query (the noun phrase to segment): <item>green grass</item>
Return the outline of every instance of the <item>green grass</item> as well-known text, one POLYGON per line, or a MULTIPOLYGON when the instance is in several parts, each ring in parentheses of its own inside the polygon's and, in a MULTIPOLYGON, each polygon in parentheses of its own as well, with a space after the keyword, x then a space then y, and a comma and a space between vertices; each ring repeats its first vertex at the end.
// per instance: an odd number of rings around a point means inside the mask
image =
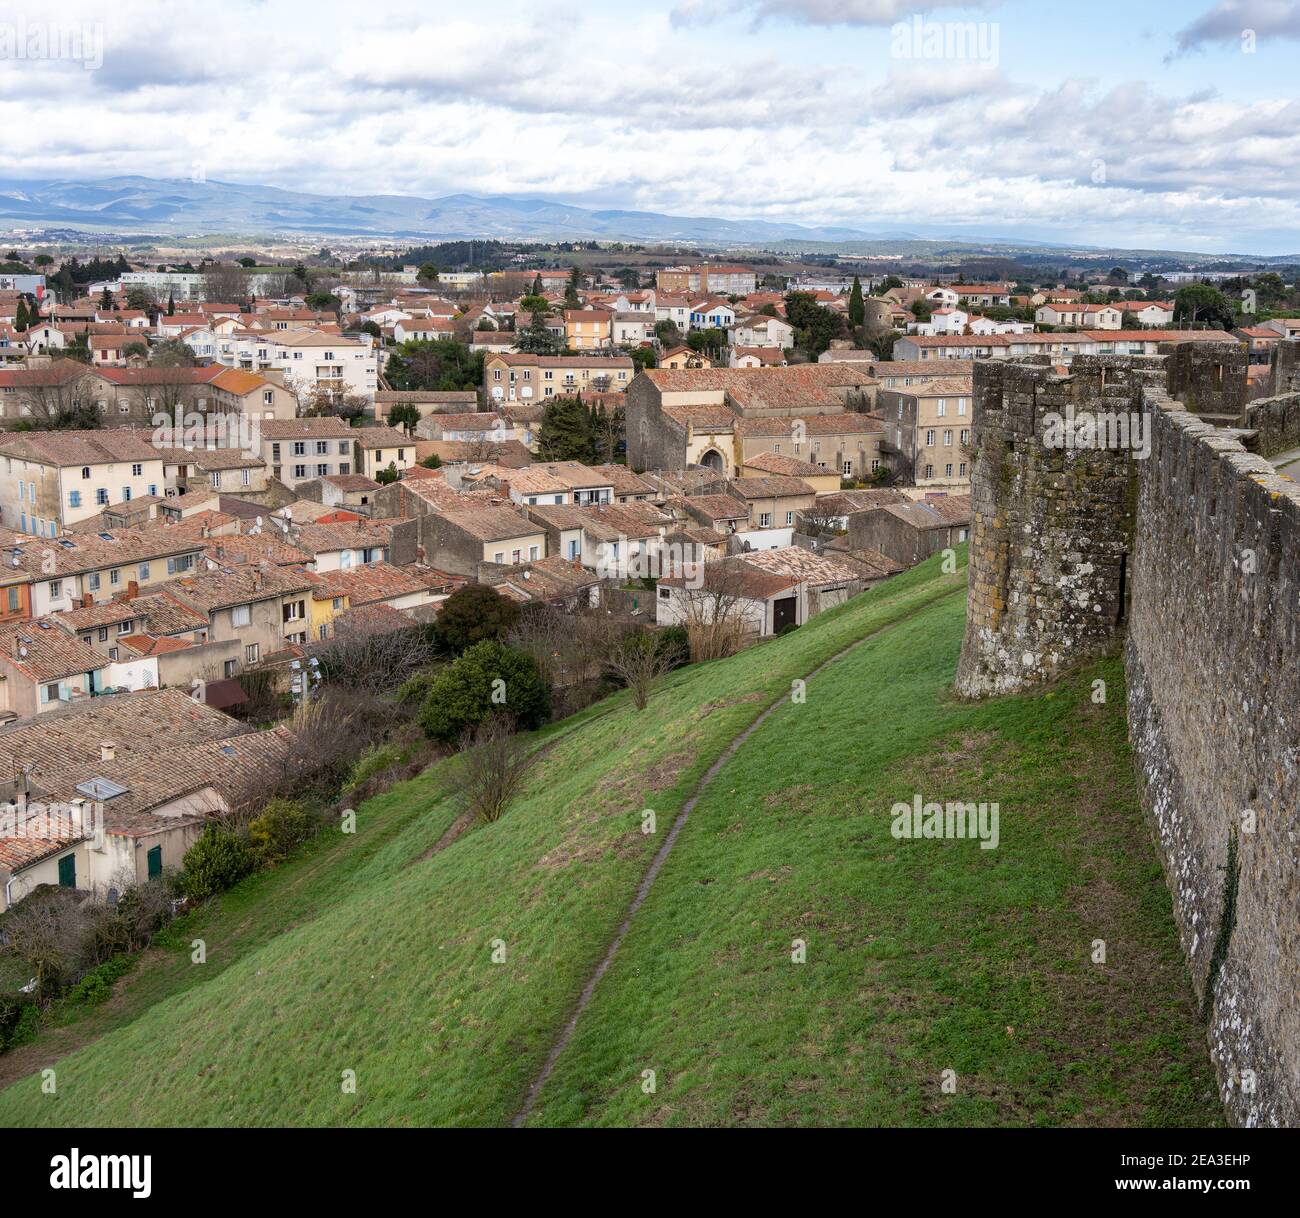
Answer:
POLYGON ((475 828, 439 854, 429 852, 463 807, 445 763, 361 807, 357 835, 328 834, 282 868, 252 878, 181 924, 107 1002, 22 1050, 28 1073, 0 1094, 0 1124, 483 1125, 510 1121, 617 928, 661 838, 707 768, 773 698, 784 701, 709 785, 537 1104, 534 1123, 1210 1123, 1217 1119, 1212 1082, 1181 965, 1160 873, 1137 810, 1116 665, 1103 666, 1113 700, 1094 707, 1085 675, 1040 696, 966 708, 947 696, 961 631, 964 571, 945 577, 932 562, 737 658, 673 673, 639 714, 622 694, 538 735, 553 740, 521 798, 498 824, 475 828), (889 834, 888 806, 913 794, 1001 800, 1002 846, 985 852, 968 842, 896 842, 889 834), (788 701, 792 680, 875 631, 882 632, 811 680, 803 706, 788 701), (1092 939, 1107 939, 1111 965, 1087 963, 1092 939), (57 1067, 57 1094, 41 1094, 38 1070, 57 1067), (939 1094, 938 1073, 957 1070, 957 1095, 939 1094), (191 939, 206 940, 209 964, 189 963, 191 939), (792 939, 808 941, 808 964, 789 963, 792 939), (640 832, 644 808, 656 810, 657 833, 640 832), (640 1090, 643 1069, 656 1070, 656 1094, 640 1090), (341 1090, 345 1070, 356 1072, 356 1094, 341 1090))
POLYGON ((742 746, 701 800, 540 1098, 533 1124, 1217 1125, 1216 1092, 1176 940, 1164 881, 1137 808, 1125 728, 1121 666, 1110 660, 1034 696, 974 705, 958 703, 948 694, 963 626, 963 605, 943 601, 842 659, 808 687, 806 704, 786 703, 742 746), (899 841, 891 834, 891 806, 922 799, 998 802, 1001 844, 987 851, 971 841, 899 841), (1090 960, 1096 939, 1106 940, 1106 965, 1090 960), (1108 702, 1092 703, 1096 678, 1106 680, 1108 702), (955 1094, 939 1086, 945 1070, 956 1072, 955 1094), (796 940, 806 943, 806 963, 791 960, 796 940), (642 1088, 644 1070, 655 1070, 653 1095, 642 1088))

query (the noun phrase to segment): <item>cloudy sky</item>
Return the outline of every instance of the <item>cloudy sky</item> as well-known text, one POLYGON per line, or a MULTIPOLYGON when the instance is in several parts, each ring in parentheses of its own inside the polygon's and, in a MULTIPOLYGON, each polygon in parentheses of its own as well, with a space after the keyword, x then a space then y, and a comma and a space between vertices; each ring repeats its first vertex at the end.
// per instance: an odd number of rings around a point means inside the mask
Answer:
POLYGON ((946 8, 900 0, 565 0, 470 3, 335 0, 91 2, 60 0, 60 5, 9 3, 0 17, 0 178, 92 179, 124 174, 247 182, 337 194, 510 194, 691 215, 779 220, 952 235, 994 235, 1122 246, 1272 253, 1300 252, 1300 0, 1100 0, 1070 5, 1030 0, 985 0, 946 8), (82 58, 30 59, 32 28, 55 13, 62 37, 86 29, 82 58), (968 26, 976 37, 945 40, 945 26, 968 26))

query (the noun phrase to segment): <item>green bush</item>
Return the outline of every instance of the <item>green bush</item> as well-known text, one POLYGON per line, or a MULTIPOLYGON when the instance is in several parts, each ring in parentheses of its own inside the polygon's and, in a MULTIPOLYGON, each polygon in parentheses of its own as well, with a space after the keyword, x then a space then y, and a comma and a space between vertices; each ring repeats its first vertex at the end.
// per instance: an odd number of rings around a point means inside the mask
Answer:
POLYGON ((498 640, 505 636, 518 620, 520 611, 518 605, 485 584, 469 584, 454 592, 441 604, 434 626, 435 639, 443 651, 459 653, 477 643, 488 640, 498 640))
POLYGON ((317 822, 305 805, 293 800, 277 798, 270 801, 248 826, 249 844, 262 863, 273 863, 282 860, 297 846, 315 834, 317 822))
POLYGON ((0 1052, 14 1045, 26 1043, 34 1036, 39 1016, 38 1009, 32 999, 25 995, 0 994, 0 1052))
POLYGON ((215 824, 208 824, 194 844, 186 853, 183 860, 185 891, 193 899, 204 899, 233 885, 254 869, 256 861, 252 851, 242 838, 230 830, 215 824))
POLYGON ((673 667, 679 667, 690 662, 690 645, 688 632, 685 626, 678 625, 665 627, 656 631, 661 649, 671 658, 673 667))
MULTIPOLYGON (((372 747, 361 755, 353 765, 347 784, 349 788, 358 787, 376 775, 381 774, 407 761, 409 757, 409 750, 401 745, 391 743, 372 747)), ((423 691, 423 695, 427 697, 427 686, 423 691)))
POLYGON ((119 955, 113 957, 92 969, 83 976, 80 981, 69 990, 67 995, 69 1002, 90 1005, 94 1005, 105 1001, 111 994, 112 984, 129 970, 132 962, 130 957, 119 955))
POLYGON ((531 656, 494 640, 474 644, 433 680, 420 717, 421 726, 429 737, 448 743, 458 740, 465 731, 478 725, 495 713, 510 714, 519 730, 535 728, 546 722, 550 713, 550 691, 531 656))

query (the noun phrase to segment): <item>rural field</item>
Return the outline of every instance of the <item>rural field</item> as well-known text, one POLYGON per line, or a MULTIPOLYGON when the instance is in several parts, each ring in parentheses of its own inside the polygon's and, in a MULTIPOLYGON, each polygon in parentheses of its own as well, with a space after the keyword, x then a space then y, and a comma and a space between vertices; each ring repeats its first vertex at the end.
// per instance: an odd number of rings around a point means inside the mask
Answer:
POLYGON ((0 1060, 0 1123, 6 1126, 533 1125, 1219 1125, 1222 1117, 1161 874, 1139 807, 1126 736, 1122 666, 1108 659, 1030 695, 965 705, 949 693, 964 624, 966 569, 944 575, 936 559, 735 658, 675 671, 639 713, 623 693, 537 735, 545 748, 524 793, 501 820, 441 842, 463 810, 453 763, 443 763, 359 807, 357 834, 327 833, 283 867, 254 876, 182 920, 119 981, 108 1003, 69 1016, 0 1060), (891 835, 891 806, 914 799, 998 802, 997 849, 968 840, 900 840, 891 835), (699 797, 540 1089, 534 1086, 681 808, 699 797), (703 783, 706 774, 769 706, 775 707, 703 783), (195 939, 204 941, 207 963, 191 964, 195 939), (44 1069, 55 1069, 55 1093, 41 1088, 44 1069))

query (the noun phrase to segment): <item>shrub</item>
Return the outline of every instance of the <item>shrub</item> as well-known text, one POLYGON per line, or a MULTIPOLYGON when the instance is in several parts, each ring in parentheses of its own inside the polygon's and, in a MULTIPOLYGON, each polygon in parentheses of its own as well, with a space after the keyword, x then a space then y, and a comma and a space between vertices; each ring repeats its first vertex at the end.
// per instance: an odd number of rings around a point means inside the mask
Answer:
POLYGON ((680 667, 690 662, 690 642, 687 629, 683 624, 661 628, 657 632, 661 648, 670 660, 672 668, 680 667))
POLYGON ((25 995, 0 994, 0 1051, 28 1042, 35 1036, 39 1015, 39 1011, 34 1001, 25 995))
POLYGON ((487 641, 474 644, 432 681, 420 718, 421 726, 428 736, 450 744, 495 713, 510 714, 520 731, 534 728, 547 721, 550 711, 550 691, 531 656, 497 642, 487 641))
POLYGON ((103 1002, 111 995, 112 984, 130 969, 132 961, 128 956, 119 955, 113 957, 86 973, 77 984, 70 989, 67 996, 70 1002, 93 1005, 103 1002))
POLYGON ((267 803, 258 816, 248 824, 249 844, 262 863, 273 863, 282 860, 298 845, 312 837, 318 825, 307 807, 296 801, 277 797, 267 803))
POLYGON ((235 884, 253 869, 256 862, 252 852, 242 838, 228 828, 209 823, 184 856, 184 877, 186 894, 195 899, 204 899, 235 884))
POLYGON ((477 643, 487 640, 500 640, 515 624, 519 615, 519 607, 487 585, 469 584, 451 594, 441 605, 435 623, 435 636, 440 646, 448 652, 459 653, 477 643))
MULTIPOLYGON (((357 759, 353 766, 346 784, 347 788, 357 788, 372 778, 395 768, 408 759, 409 750, 401 745, 391 743, 376 746, 368 750, 357 759)), ((423 692, 427 697, 427 685, 423 692)))

